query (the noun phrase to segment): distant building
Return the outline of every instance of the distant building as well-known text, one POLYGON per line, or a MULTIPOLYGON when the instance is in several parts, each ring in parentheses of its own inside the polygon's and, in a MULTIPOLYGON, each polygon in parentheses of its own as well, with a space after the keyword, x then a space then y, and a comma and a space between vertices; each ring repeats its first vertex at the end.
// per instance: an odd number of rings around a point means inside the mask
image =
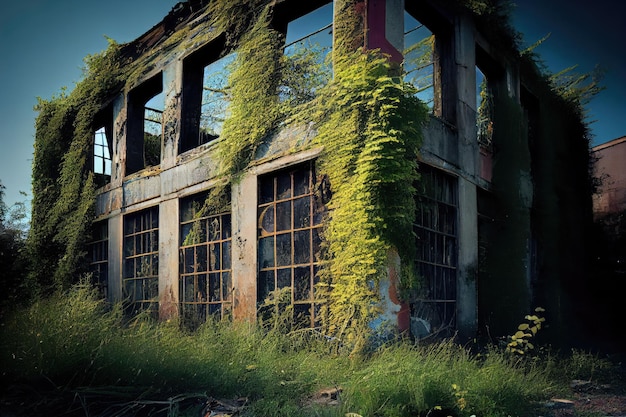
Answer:
POLYGON ((599 188, 594 196, 593 202, 594 208, 594 214, 596 218, 601 218, 610 214, 617 214, 626 211, 626 135, 592 148, 593 154, 596 159, 594 166, 594 176, 600 180, 599 188))
MULTIPOLYGON (((379 48, 408 72, 406 79, 417 87, 430 112, 418 163, 421 175, 414 229, 421 287, 403 301, 398 301, 393 278, 382 279, 381 290, 390 290, 381 314, 403 330, 410 329, 415 337, 459 335, 464 341, 479 336, 487 338, 514 333, 526 314, 538 306, 545 307, 553 340, 564 341, 577 336, 570 326, 586 282, 586 238, 591 221, 586 132, 579 116, 554 95, 531 61, 521 57, 494 22, 463 7, 435 1, 275 0, 272 27, 286 37, 285 54, 294 45, 315 42, 328 52, 335 48, 339 29, 351 33, 356 47, 379 48), (344 18, 347 12, 357 14, 357 24, 344 18)), ((129 300, 133 311, 149 309, 166 318, 186 313, 201 321, 212 315, 254 320, 263 301, 273 289, 288 288, 287 304, 309 327, 318 325, 321 300, 316 297, 324 203, 316 193, 325 186, 315 163, 324 148, 309 146, 317 131, 307 125, 286 126, 268 137, 230 189, 230 200, 223 210, 198 217, 198 210, 210 190, 220 183, 218 146, 223 120, 229 116, 224 90, 224 72, 233 58, 226 35, 212 27, 206 2, 192 1, 178 4, 163 21, 123 49, 138 68, 111 100, 101 103, 100 115, 94 120, 93 169, 100 181, 95 208, 94 237, 90 245, 91 266, 109 300, 129 300)), ((624 188, 618 196, 624 205, 624 188)), ((617 207, 613 199, 605 207, 617 207)))

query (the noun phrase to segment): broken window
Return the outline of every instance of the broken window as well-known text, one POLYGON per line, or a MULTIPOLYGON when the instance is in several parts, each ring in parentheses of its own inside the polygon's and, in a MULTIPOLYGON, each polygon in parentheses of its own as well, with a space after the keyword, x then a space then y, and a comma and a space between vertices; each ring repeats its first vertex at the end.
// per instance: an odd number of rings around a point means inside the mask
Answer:
POLYGON ((93 224, 92 233, 92 239, 89 245, 90 270, 92 274, 92 280, 98 291, 101 296, 106 299, 108 296, 108 221, 104 220, 93 224))
POLYGON ((310 162, 299 166, 260 177, 258 196, 258 260, 259 270, 257 291, 257 301, 262 307, 262 314, 290 314, 295 327, 314 327, 318 322, 319 301, 315 296, 315 287, 318 282, 320 236, 324 207, 316 188, 318 182, 315 175, 314 164, 310 162))
POLYGON ((162 75, 159 74, 146 82, 129 93, 127 142, 126 174, 131 174, 150 166, 160 165, 162 143, 163 127, 164 96, 162 84, 162 75))
POLYGON ((228 87, 228 82, 233 63, 236 57, 236 52, 223 56, 224 42, 221 38, 212 42, 186 58, 183 64, 183 131, 179 148, 180 153, 184 152, 216 139, 221 135, 223 124, 228 115, 229 98, 228 87))
POLYGON ((217 213, 211 213, 211 208, 205 205, 207 193, 201 193, 180 200, 180 257, 179 294, 181 306, 181 316, 186 324, 194 327, 204 322, 211 316, 221 319, 229 316, 232 308, 232 298, 233 294, 231 253, 232 247, 230 210, 217 213))
POLYGON ((420 179, 417 184, 416 209, 417 214, 414 229, 416 236, 417 258, 417 271, 423 283, 420 293, 412 306, 412 321, 413 331, 416 337, 423 337, 429 334, 436 334, 447 337, 452 335, 455 329, 457 260, 457 212, 458 204, 456 178, 430 167, 420 164, 420 179))
POLYGON ((124 254, 123 277, 123 295, 129 302, 128 314, 134 315, 141 311, 158 312, 158 249, 159 245, 158 228, 158 205, 144 210, 124 216, 124 235, 123 246, 124 254))
POLYGON ((404 77, 405 81, 413 85, 417 90, 416 96, 432 111, 434 107, 435 95, 435 59, 434 55, 435 41, 435 36, 428 28, 409 13, 405 11, 404 16, 404 45, 405 45, 403 66, 405 75, 404 77))
POLYGON ((332 62, 329 55, 332 50, 333 33, 333 3, 330 2, 288 22, 286 29, 286 41, 284 52, 286 58, 286 66, 283 70, 283 79, 280 88, 280 97, 282 101, 287 101, 293 105, 301 104, 311 100, 315 97, 317 89, 328 83, 332 76, 332 62))

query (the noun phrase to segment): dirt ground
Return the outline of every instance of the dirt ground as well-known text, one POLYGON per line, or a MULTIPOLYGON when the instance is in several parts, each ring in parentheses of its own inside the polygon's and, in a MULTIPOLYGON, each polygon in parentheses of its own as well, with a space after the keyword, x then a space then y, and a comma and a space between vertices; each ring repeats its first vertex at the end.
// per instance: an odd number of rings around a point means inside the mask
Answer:
POLYGON ((586 417, 621 416, 626 417, 626 386, 621 383, 613 384, 599 384, 588 381, 572 381, 572 395, 567 399, 554 399, 546 404, 547 414, 556 417, 586 417))

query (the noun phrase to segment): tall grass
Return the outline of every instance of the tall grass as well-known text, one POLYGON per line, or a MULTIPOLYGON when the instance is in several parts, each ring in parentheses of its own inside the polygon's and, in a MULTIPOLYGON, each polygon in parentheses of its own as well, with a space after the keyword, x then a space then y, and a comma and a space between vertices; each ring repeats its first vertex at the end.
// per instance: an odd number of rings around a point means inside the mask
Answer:
MULTIPOLYGON (((78 285, 69 293, 41 301, 4 319, 0 332, 0 356, 3 384, 8 385, 25 384, 37 387, 47 386, 59 393, 119 393, 118 401, 141 398, 170 399, 183 394, 202 398, 247 398, 246 414, 261 416, 337 416, 352 412, 364 416, 395 416, 424 415, 440 410, 447 415, 490 417, 528 415, 536 401, 548 398, 555 392, 556 365, 547 366, 540 361, 521 361, 500 350, 477 355, 451 342, 419 346, 407 341, 390 344, 366 356, 351 357, 326 340, 306 332, 281 333, 277 328, 265 329, 255 324, 209 322, 192 333, 185 330, 175 322, 157 323, 146 317, 138 317, 129 322, 124 320, 120 306, 106 306, 88 286, 78 285), (341 388, 341 405, 332 407, 311 406, 307 400, 316 390, 330 387, 341 388)), ((166 415, 185 415, 183 411, 170 405, 166 415)), ((570 369, 585 362, 582 358, 576 357, 570 369)))

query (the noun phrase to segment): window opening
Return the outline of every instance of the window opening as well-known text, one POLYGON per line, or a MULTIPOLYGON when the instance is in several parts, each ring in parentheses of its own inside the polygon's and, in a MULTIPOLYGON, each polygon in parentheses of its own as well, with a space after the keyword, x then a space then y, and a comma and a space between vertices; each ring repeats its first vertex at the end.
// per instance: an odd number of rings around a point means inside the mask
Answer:
POLYGON ((181 241, 180 252, 179 290, 181 307, 181 316, 185 324, 193 328, 203 323, 211 316, 220 319, 229 317, 232 309, 233 286, 232 281, 232 265, 231 254, 232 248, 231 225, 231 213, 228 211, 214 214, 210 213, 205 204, 207 193, 201 193, 187 198, 180 200, 180 237, 181 241))
POLYGON ((161 140, 163 132, 163 120, 164 98, 164 93, 162 91, 146 102, 144 109, 144 158, 146 167, 159 165, 161 156, 161 140))
POLYGON ((318 282, 320 236, 324 207, 316 192, 317 182, 312 162, 265 176, 259 177, 258 227, 258 262, 259 268, 257 300, 261 308, 261 315, 290 313, 293 325, 298 328, 313 327, 318 324, 319 307, 322 301, 316 298, 315 286, 318 282))
POLYGON ((423 280, 423 287, 412 307, 413 324, 415 336, 419 338, 431 334, 447 337, 453 335, 456 325, 456 299, 457 253, 457 217, 458 203, 456 179, 440 171, 422 164, 420 168, 420 180, 417 185, 416 210, 417 214, 414 229, 416 236, 417 258, 417 272, 423 280))
POLYGON ((129 93, 128 120, 126 149, 127 153, 126 164, 126 175, 137 172, 147 167, 159 165, 161 158, 163 127, 164 96, 162 85, 162 75, 159 74, 129 93))
POLYGON ((333 32, 333 3, 331 2, 289 22, 287 26, 284 53, 286 57, 286 66, 283 71, 283 82, 280 88, 280 100, 291 102, 294 106, 311 100, 315 97, 317 89, 328 83, 332 76, 332 61, 329 54, 332 50, 333 32))
POLYGON ((490 89, 488 79, 484 72, 476 65, 476 98, 477 112, 476 116, 477 136, 479 145, 484 149, 490 152, 492 149, 493 127, 493 96, 490 89))
POLYGON ((155 314, 158 310, 158 248, 159 244, 158 229, 158 205, 138 212, 126 215, 124 219, 124 243, 123 292, 129 303, 127 313, 134 315, 141 311, 149 311, 155 314))
POLYGON ((92 235, 92 239, 89 245, 90 270, 92 274, 92 280, 98 291, 101 296, 106 299, 108 298, 108 220, 93 223, 92 235))
POLYGON ((109 136, 104 126, 96 130, 94 134, 94 172, 97 177, 101 177, 102 181, 106 183, 110 181, 111 171, 111 158, 110 145, 111 141, 109 136))
POLYGON ((221 135, 224 122, 229 115, 229 109, 230 97, 228 87, 228 82, 236 56, 235 52, 224 55, 225 42, 223 36, 206 45, 186 58, 183 63, 182 126, 182 133, 179 148, 179 153, 185 152, 216 139, 221 135))
POLYGON ((202 144, 207 143, 219 137, 221 134, 224 122, 229 115, 229 104, 230 100, 227 87, 232 65, 236 57, 236 53, 232 53, 204 67, 203 72, 203 80, 200 125, 198 144, 202 144))
POLYGON ((434 71, 435 73, 434 57, 435 37, 432 32, 409 13, 404 11, 404 43, 405 47, 404 54, 404 76, 405 82, 412 84, 417 90, 416 96, 427 105, 430 110, 433 111, 435 98, 434 71))

